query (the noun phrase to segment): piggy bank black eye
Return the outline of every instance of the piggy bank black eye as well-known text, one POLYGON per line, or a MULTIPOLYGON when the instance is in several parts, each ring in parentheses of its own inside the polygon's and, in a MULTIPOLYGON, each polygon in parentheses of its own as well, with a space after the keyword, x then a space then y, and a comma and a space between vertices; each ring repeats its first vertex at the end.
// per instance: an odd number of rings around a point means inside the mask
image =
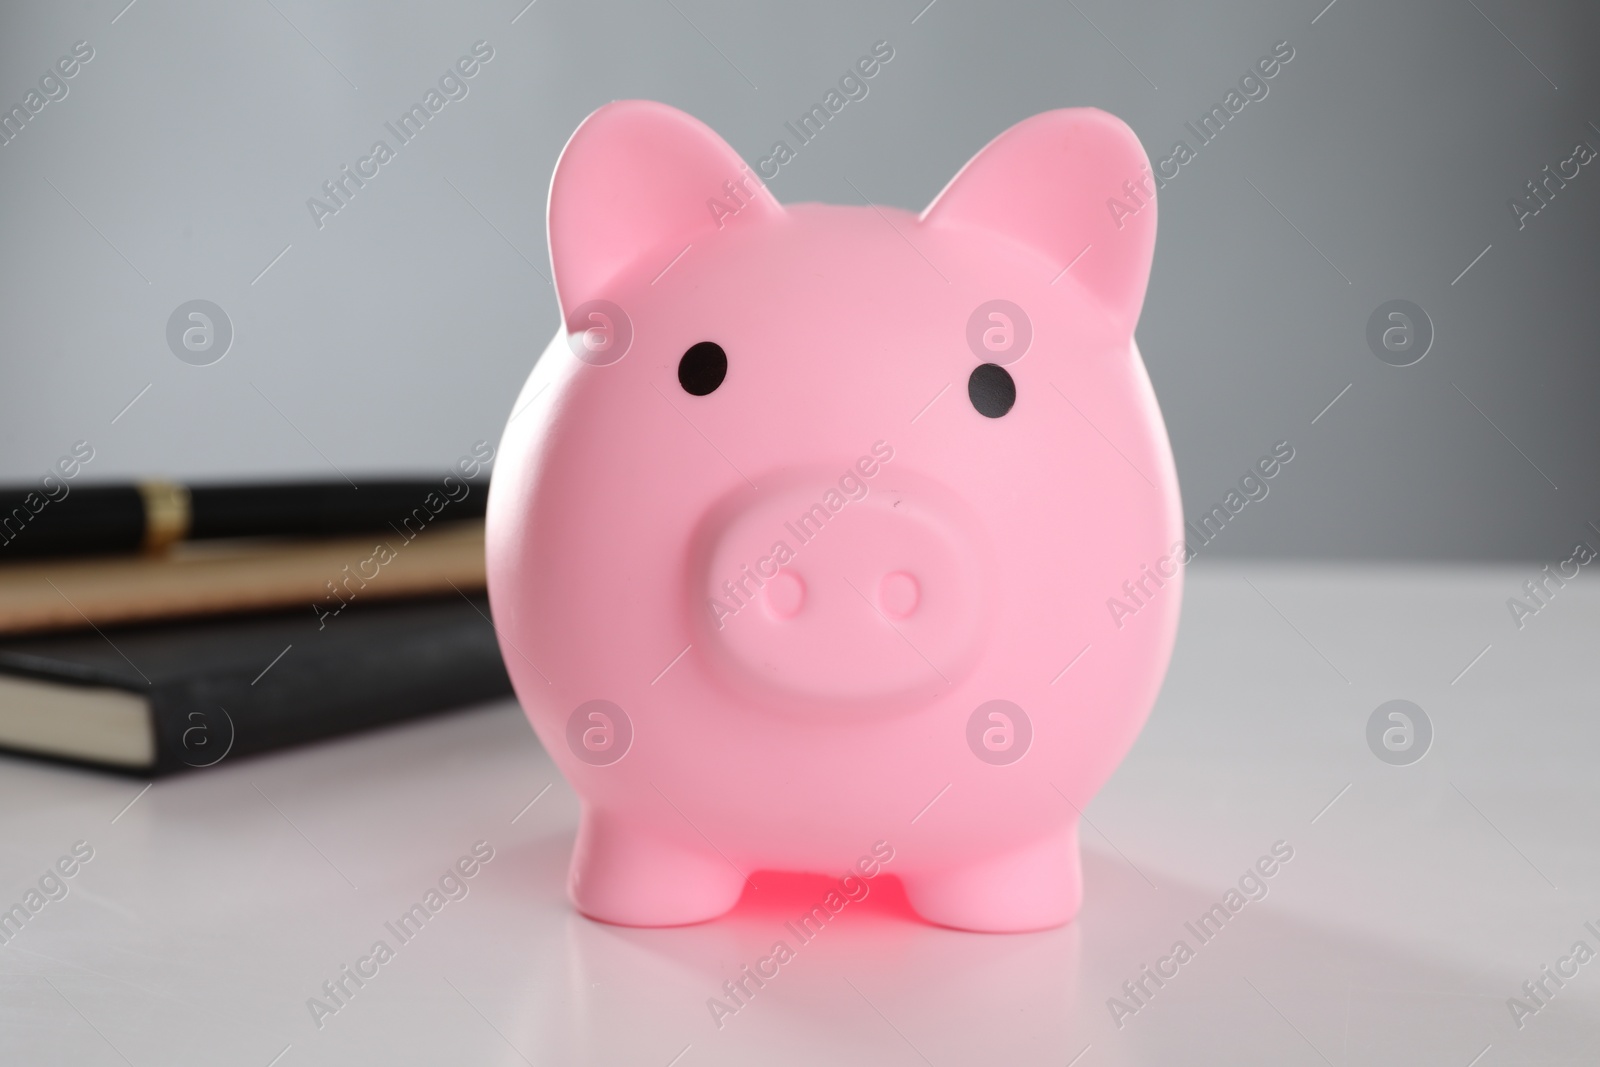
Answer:
POLYGON ((991 363, 985 363, 974 369, 969 378, 968 389, 970 401, 979 413, 989 418, 1000 418, 1010 411, 1016 401, 1016 386, 1012 377, 1004 367, 991 363))
POLYGON ((728 364, 725 352, 720 345, 709 341, 702 341, 691 346, 681 358, 678 367, 678 380, 685 391, 696 396, 705 396, 715 391, 723 382, 726 376, 728 364))

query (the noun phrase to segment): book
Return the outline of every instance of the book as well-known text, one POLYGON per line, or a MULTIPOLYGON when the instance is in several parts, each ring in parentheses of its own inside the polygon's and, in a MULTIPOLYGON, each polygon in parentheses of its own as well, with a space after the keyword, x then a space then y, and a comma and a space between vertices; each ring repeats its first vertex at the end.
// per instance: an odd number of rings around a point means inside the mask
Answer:
POLYGON ((406 536, 389 530, 369 536, 306 540, 248 540, 183 543, 162 556, 129 556, 28 561, 0 564, 0 635, 122 624, 166 618, 296 607, 310 617, 314 610, 335 613, 363 600, 461 592, 481 592, 485 587, 484 523, 481 518, 450 521, 406 536))
POLYGON ((111 628, 0 641, 0 748, 150 776, 214 765, 228 759, 498 698, 511 693, 486 600, 453 594, 445 598, 353 604, 339 616, 320 618, 302 611, 111 628))

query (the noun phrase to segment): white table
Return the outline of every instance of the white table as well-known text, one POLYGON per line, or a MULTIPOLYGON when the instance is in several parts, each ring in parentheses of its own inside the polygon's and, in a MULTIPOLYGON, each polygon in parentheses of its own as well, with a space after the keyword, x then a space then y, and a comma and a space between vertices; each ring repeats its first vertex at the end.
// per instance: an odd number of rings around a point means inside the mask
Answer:
POLYGON ((8 1065, 607 1064, 1177 1064, 1574 1064, 1600 1061, 1600 959, 1586 964, 1519 1031, 1506 1002, 1581 939, 1600 952, 1600 842, 1600 582, 1585 572, 1518 632, 1504 603, 1537 569, 1221 567, 1194 568, 1175 663, 1144 736, 1086 816, 1086 906, 1073 926, 1036 935, 975 935, 928 927, 908 915, 888 881, 848 909, 719 1031, 705 1003, 815 901, 819 883, 766 878, 729 918, 696 927, 650 931, 609 927, 576 916, 563 896, 577 804, 512 702, 162 781, 142 795, 140 782, 17 759, 0 759, 0 907, 10 905, 79 839, 95 855, 0 953, 0 1061, 8 1065), (462 899, 448 904, 318 1028, 306 1001, 366 953, 399 915, 480 839, 495 849, 462 899), (1409 766, 1386 765, 1367 748, 1367 718, 1391 697, 1422 706, 1437 732, 1427 757, 1409 766), (1295 855, 1207 945, 1185 932, 1277 840, 1295 855), (1182 937, 1196 953, 1118 1029, 1106 1002, 1182 937))

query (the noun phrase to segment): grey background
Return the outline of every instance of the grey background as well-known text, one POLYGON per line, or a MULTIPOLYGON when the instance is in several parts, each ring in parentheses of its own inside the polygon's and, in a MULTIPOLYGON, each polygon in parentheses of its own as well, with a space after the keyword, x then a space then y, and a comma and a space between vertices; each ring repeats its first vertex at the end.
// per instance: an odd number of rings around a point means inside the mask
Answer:
POLYGON ((1600 375, 1594 361, 1600 162, 1589 165, 1520 233, 1505 201, 1582 138, 1600 148, 1596 10, 1578 5, 1477 0, 1299 2, 979 4, 966 0, 770 5, 677 0, 592 4, 553 0, 438 5, 249 0, 224 6, 159 0, 6 5, 0 17, 0 104, 9 109, 80 38, 97 54, 15 142, 0 148, 0 478, 33 479, 81 437, 97 448, 86 479, 158 474, 196 479, 434 470, 499 431, 516 390, 557 324, 542 222, 550 171, 567 136, 588 111, 615 97, 659 98, 703 118, 752 163, 876 40, 891 41, 896 58, 770 186, 781 201, 856 202, 850 182, 878 202, 919 210, 984 142, 1028 114, 1060 106, 1097 105, 1124 117, 1158 158, 1278 40, 1290 41, 1296 57, 1165 190, 1155 270, 1138 337, 1173 438, 1188 516, 1197 516, 1277 440, 1290 440, 1297 458, 1205 554, 1416 559, 1561 558, 1600 516, 1600 375), (497 53, 469 87, 319 232, 305 203, 480 38, 497 53), (1436 325, 1432 352, 1408 369, 1379 363, 1363 340, 1370 311, 1397 296, 1420 303, 1436 325), (179 362, 163 340, 170 311, 196 297, 225 307, 237 333, 228 357, 207 368, 179 362))

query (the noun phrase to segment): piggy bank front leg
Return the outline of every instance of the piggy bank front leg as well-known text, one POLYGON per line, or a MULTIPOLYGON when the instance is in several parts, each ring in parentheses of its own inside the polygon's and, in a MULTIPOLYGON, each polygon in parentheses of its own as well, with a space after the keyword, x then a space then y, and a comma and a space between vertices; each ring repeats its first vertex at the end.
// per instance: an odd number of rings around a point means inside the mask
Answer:
POLYGON ((690 924, 716 918, 731 909, 740 897, 745 879, 731 864, 685 826, 683 834, 619 813, 601 810, 586 804, 582 811, 568 882, 568 896, 579 911, 591 918, 620 925, 655 927, 690 924))
POLYGON ((1082 877, 1076 821, 1027 845, 952 866, 926 870, 907 869, 900 872, 907 898, 913 910, 929 922, 957 929, 982 932, 1020 932, 1057 927, 1073 920, 1082 900, 1082 877))

